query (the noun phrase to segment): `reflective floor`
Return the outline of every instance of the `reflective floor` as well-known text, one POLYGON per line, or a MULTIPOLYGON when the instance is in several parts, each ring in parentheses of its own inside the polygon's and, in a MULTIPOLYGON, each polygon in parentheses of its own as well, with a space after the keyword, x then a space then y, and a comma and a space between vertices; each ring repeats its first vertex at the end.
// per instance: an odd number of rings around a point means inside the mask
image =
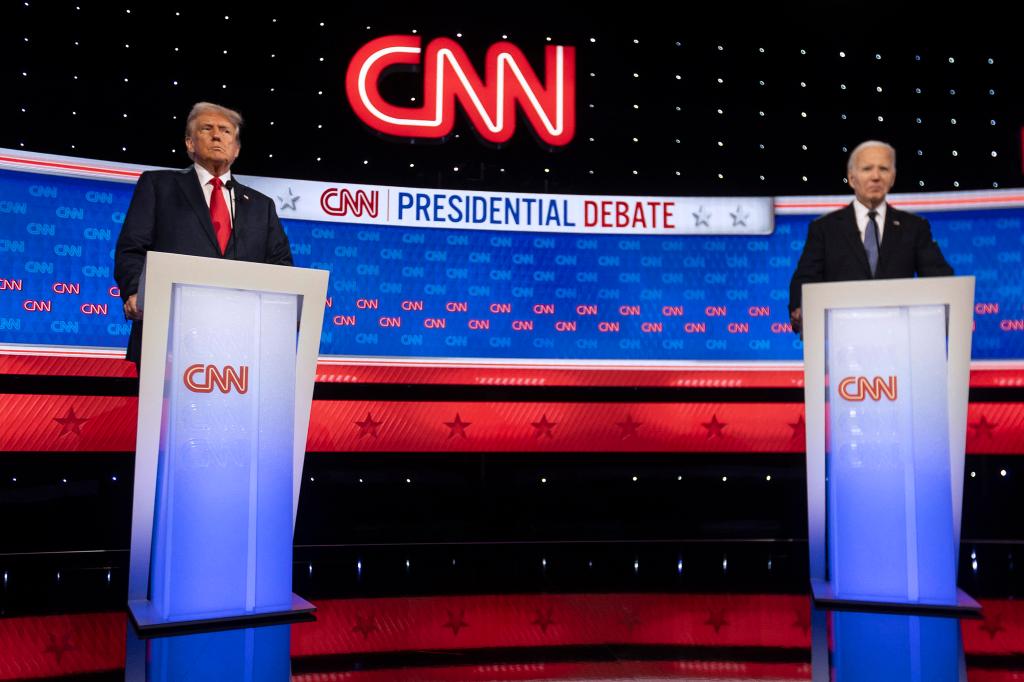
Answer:
POLYGON ((295 591, 317 604, 316 621, 142 639, 129 624, 124 609, 126 556, 120 553, 65 555, 0 556, 0 679, 94 680, 692 680, 1024 680, 1024 610, 1015 599, 1019 582, 1009 547, 965 547, 961 586, 982 601, 983 618, 966 620, 945 618, 812 610, 806 588, 806 546, 800 543, 560 544, 296 548, 295 591))

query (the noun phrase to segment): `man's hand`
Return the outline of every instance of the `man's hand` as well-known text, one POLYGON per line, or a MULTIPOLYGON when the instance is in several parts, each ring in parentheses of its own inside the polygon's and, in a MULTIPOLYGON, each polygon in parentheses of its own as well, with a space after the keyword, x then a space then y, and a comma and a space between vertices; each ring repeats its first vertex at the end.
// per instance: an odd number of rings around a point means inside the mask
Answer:
POLYGON ((124 303, 124 312, 126 319, 133 320, 142 320, 143 315, 141 310, 137 307, 137 294, 132 294, 124 303))
POLYGON ((794 332, 798 333, 801 332, 802 326, 802 309, 799 307, 789 312, 790 314, 791 326, 794 332))

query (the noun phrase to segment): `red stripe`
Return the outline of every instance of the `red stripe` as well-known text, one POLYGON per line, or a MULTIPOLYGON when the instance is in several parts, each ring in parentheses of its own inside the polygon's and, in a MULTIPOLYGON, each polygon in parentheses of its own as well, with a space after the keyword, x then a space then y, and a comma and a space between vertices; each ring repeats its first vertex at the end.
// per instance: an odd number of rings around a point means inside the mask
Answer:
POLYGON ((137 178, 143 171, 133 171, 82 165, 50 161, 45 161, 18 157, 0 156, 0 162, 4 162, 65 170, 72 170, 83 171, 100 174, 137 178))
MULTIPOLYGON (((425 363, 421 361, 381 361, 367 364, 323 356, 317 366, 316 382, 325 383, 390 383, 505 386, 605 386, 695 388, 799 388, 803 386, 803 369, 800 365, 763 363, 680 366, 578 365, 524 366, 477 363, 425 363)), ((0 374, 27 374, 58 376, 135 377, 135 365, 123 360, 123 351, 94 351, 82 348, 58 349, 39 348, 26 355, 0 349, 0 374)), ((995 363, 987 362, 975 364, 970 373, 970 387, 1024 387, 1024 363, 1017 361, 995 363)))
MULTIPOLYGON (((805 450, 801 403, 628 403, 337 401, 315 400, 312 406, 306 450, 316 452, 619 452, 654 452, 791 453, 798 456, 805 450)), ((136 397, 6 394, 0 400, 0 452, 134 452, 138 402, 136 397)), ((968 412, 967 449, 968 454, 1019 454, 1024 437, 1024 403, 971 403, 968 412)))
POLYGON ((775 203, 775 209, 811 208, 837 208, 847 206, 848 202, 844 203, 775 203))
POLYGON ((902 199, 891 203, 896 206, 903 205, 923 206, 926 205, 955 205, 978 204, 1007 203, 1015 203, 1024 202, 1024 195, 1015 195, 1017 196, 983 197, 956 199, 952 198, 931 200, 921 199, 922 200, 902 199))
MULTIPOLYGON (((934 206, 939 207, 949 205, 956 205, 1018 203, 1024 202, 1024 195, 1009 195, 996 197, 978 197, 958 199, 954 198, 942 199, 907 199, 891 200, 891 206, 934 206)), ((776 209, 821 208, 838 208, 845 207, 850 202, 826 202, 792 203, 780 202, 775 204, 776 209)))

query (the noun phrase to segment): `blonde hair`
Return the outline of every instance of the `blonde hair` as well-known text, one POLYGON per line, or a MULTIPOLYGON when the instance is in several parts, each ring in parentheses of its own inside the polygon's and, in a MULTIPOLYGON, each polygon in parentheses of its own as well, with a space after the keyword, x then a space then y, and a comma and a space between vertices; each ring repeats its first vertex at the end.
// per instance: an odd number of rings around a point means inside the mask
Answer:
POLYGON ((240 142, 240 133, 243 123, 243 119, 240 113, 234 110, 209 102, 197 102, 191 109, 186 121, 185 135, 188 137, 193 137, 193 126, 196 119, 201 115, 207 113, 214 113, 222 115, 230 121, 236 130, 235 136, 240 142))

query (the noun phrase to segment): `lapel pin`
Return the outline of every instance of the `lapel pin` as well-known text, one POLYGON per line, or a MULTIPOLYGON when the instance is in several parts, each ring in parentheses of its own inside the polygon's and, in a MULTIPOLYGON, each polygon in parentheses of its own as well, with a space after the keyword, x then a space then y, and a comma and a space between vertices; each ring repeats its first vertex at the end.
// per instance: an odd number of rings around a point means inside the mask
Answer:
POLYGON ((244 194, 242 195, 244 200, 248 200, 249 198, 247 194, 244 194))
POLYGON ((899 220, 894 220, 893 223, 894 226, 898 226, 901 224, 899 220))

